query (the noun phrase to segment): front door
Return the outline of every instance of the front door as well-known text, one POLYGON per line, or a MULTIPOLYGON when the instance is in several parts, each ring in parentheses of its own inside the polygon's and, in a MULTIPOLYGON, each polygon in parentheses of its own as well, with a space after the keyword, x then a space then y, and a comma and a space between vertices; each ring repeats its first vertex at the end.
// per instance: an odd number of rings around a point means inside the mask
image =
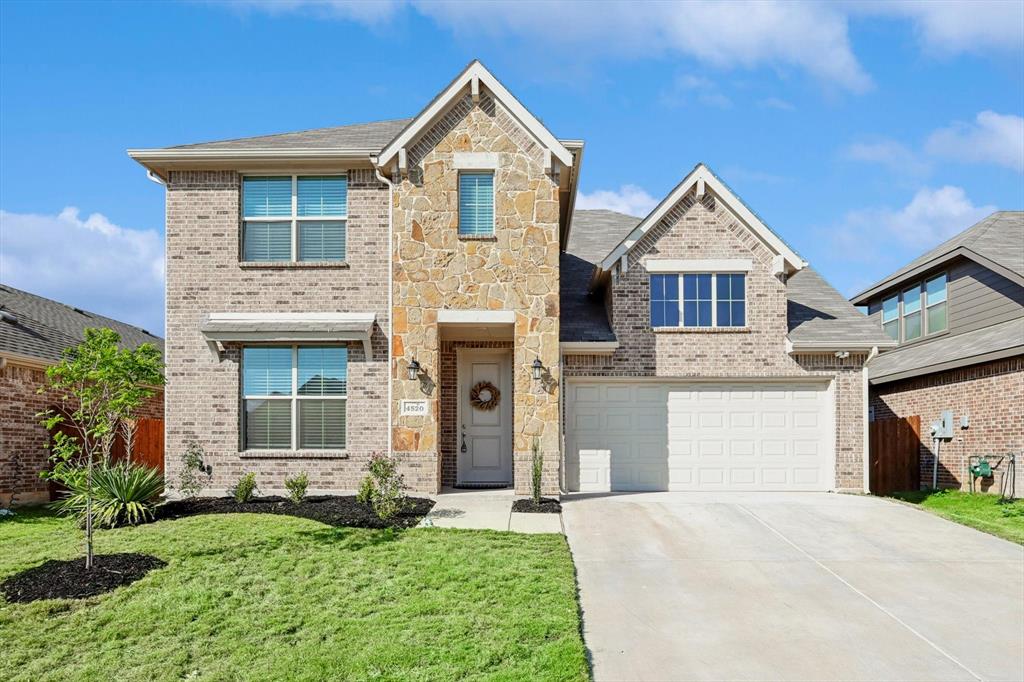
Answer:
POLYGON ((459 484, 512 484, 512 391, 511 350, 459 349, 458 354, 458 441, 457 445, 458 479, 459 484))

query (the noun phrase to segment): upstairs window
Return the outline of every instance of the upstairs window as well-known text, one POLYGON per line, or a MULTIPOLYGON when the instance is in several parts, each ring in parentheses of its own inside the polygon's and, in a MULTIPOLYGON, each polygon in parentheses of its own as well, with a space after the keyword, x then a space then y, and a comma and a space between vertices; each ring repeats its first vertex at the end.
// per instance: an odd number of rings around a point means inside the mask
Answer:
POLYGON ((883 330, 894 340, 899 340, 899 296, 893 296, 884 300, 882 306, 882 320, 883 330))
POLYGON ((947 276, 943 274, 927 281, 925 285, 926 307, 926 317, 927 333, 930 334, 946 330, 948 325, 947 316, 947 276))
POLYGON ((922 332, 921 293, 921 287, 919 285, 903 292, 903 337, 905 341, 913 340, 921 336, 922 332))
POLYGON ((297 261, 302 262, 342 262, 346 258, 347 177, 336 176, 255 176, 243 178, 243 250, 242 257, 244 261, 265 262, 297 261))
POLYGON ((459 234, 463 236, 490 236, 494 234, 494 199, 493 172, 459 172, 459 234))
POLYGON ((244 417, 243 439, 244 449, 344 449, 346 444, 347 350, 342 346, 251 346, 243 348, 242 364, 244 417))
POLYGON ((745 300, 745 275, 740 273, 687 273, 683 274, 650 274, 651 327, 746 327, 745 300))

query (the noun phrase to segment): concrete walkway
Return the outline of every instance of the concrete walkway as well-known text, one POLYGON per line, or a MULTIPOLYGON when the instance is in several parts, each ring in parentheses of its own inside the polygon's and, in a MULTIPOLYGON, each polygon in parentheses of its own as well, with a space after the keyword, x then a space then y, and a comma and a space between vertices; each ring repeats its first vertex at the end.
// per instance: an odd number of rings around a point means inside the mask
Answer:
POLYGON ((563 533, 560 514, 512 513, 512 504, 517 498, 511 489, 493 490, 467 490, 445 489, 436 498, 436 504, 421 523, 421 527, 433 527, 500 530, 527 533, 563 533))
POLYGON ((892 501, 869 497, 811 493, 783 494, 648 493, 563 498, 563 520, 578 573, 585 639, 598 680, 1024 680, 1024 548, 892 501))

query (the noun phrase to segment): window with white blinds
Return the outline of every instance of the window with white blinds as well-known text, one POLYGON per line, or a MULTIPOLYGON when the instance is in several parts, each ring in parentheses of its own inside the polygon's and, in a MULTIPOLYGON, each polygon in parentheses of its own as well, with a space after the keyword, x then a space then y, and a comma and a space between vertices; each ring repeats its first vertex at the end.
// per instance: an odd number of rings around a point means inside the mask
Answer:
POLYGON ((248 176, 243 178, 242 189, 243 239, 243 261, 268 262, 292 261, 307 262, 340 262, 346 259, 347 198, 347 177, 343 175, 317 176, 248 176))
POLYGON ((346 445, 347 349, 341 346, 250 346, 243 348, 242 364, 244 416, 243 441, 245 449, 344 449, 346 445))
POLYGON ((469 236, 489 236, 494 234, 494 201, 493 172, 460 172, 459 177, 459 234, 469 236))

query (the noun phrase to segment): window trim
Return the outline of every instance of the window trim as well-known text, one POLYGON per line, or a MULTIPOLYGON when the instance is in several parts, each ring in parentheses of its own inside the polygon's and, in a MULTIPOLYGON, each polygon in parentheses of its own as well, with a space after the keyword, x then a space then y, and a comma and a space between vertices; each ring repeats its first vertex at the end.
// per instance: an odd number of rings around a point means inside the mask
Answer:
POLYGON ((348 344, 309 343, 295 344, 242 344, 239 362, 239 401, 241 452, 245 453, 262 452, 292 452, 307 451, 319 453, 338 452, 346 452, 348 444, 348 426, 347 401, 345 415, 345 446, 341 448, 299 448, 298 419, 299 400, 348 400, 348 344), (298 392, 298 351, 299 347, 306 348, 346 348, 345 383, 345 393, 341 395, 303 395, 298 392), (250 395, 245 393, 244 376, 244 352, 246 348, 289 348, 291 352, 291 393, 286 395, 250 395), (291 446, 287 448, 250 448, 246 439, 247 423, 247 413, 245 406, 246 400, 288 400, 291 404, 291 446))
MULTIPOLYGON (((658 327, 651 324, 650 311, 648 309, 648 326, 654 330, 674 329, 708 331, 732 331, 749 329, 749 319, 747 306, 749 273, 744 271, 731 271, 701 272, 648 272, 648 295, 649 301, 648 308, 650 308, 651 294, 651 277, 655 275, 674 275, 680 278, 678 282, 678 306, 679 324, 675 326, 664 326, 658 327), (685 324, 684 309, 684 284, 681 278, 686 275, 711 275, 711 326, 689 325, 685 324), (743 275, 743 285, 744 325, 735 325, 719 326, 717 316, 718 295, 717 282, 718 275, 743 275)), ((731 303, 737 299, 729 299, 731 303)))
POLYGON ((342 266, 348 262, 348 213, 349 209, 348 182, 348 172, 309 172, 305 173, 261 171, 242 173, 239 194, 239 262, 246 264, 265 265, 275 265, 283 263, 290 263, 302 265, 327 265, 342 266), (329 177, 344 178, 346 182, 345 215, 298 216, 298 181, 299 177, 329 177), (261 216, 249 217, 245 216, 245 179, 258 177, 291 177, 291 216, 261 216), (342 222, 345 242, 345 255, 340 261, 326 260, 313 260, 307 261, 299 260, 299 223, 304 222, 342 222), (251 261, 245 259, 245 223, 282 223, 290 221, 290 258, 285 261, 251 261))
POLYGON ((457 174, 456 205, 456 229, 457 237, 461 239, 494 239, 496 234, 496 219, 497 169, 467 169, 458 169, 457 174), (492 210, 491 231, 486 234, 471 234, 462 232, 461 225, 461 180, 464 175, 490 175, 492 188, 492 210))

